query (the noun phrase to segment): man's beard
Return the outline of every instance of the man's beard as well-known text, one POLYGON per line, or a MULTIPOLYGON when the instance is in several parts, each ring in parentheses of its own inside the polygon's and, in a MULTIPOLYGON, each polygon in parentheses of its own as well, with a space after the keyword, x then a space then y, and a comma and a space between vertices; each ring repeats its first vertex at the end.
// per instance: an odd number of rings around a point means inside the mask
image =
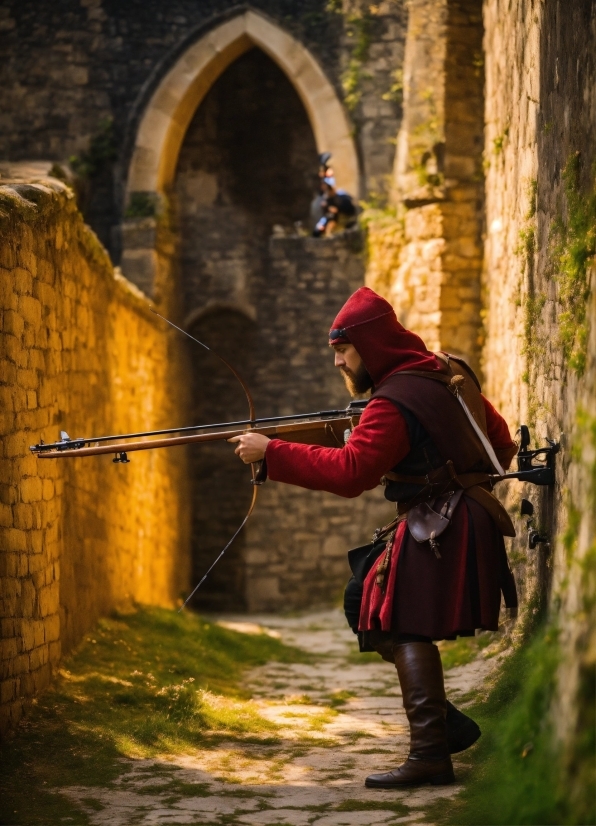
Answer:
POLYGON ((353 397, 359 396, 364 394, 374 386, 373 380, 363 364, 361 364, 355 373, 346 366, 340 368, 343 378, 349 393, 353 397))

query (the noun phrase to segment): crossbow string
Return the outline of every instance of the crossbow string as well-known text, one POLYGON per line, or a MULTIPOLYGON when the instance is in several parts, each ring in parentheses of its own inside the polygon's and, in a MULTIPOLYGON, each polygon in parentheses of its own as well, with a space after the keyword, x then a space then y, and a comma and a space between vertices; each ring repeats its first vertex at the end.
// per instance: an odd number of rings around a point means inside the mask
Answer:
MULTIPOLYGON (((195 594, 245 526, 253 511, 257 500, 258 486, 262 483, 259 479, 260 463, 251 463, 252 481, 253 490, 251 503, 247 512, 240 525, 223 549, 207 570, 199 582, 188 596, 178 611, 182 611, 195 594)), ((152 308, 152 312, 172 327, 205 349, 222 362, 231 372, 243 388, 248 404, 250 423, 249 427, 253 426, 256 418, 254 402, 248 386, 238 372, 226 359, 202 342, 152 308)))

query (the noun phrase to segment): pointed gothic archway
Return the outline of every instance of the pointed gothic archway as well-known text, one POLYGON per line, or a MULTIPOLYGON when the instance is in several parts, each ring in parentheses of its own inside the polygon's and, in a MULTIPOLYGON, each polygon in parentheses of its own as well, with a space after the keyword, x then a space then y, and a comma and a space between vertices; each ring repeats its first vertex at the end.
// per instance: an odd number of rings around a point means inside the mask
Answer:
POLYGON ((172 182, 180 149, 190 121, 205 95, 215 81, 230 64, 246 51, 256 46, 266 53, 286 74, 296 90, 307 112, 319 151, 332 151, 335 174, 342 186, 358 195, 360 189, 358 160, 347 115, 331 83, 314 57, 303 45, 273 22, 253 11, 245 12, 213 29, 189 47, 164 77, 153 94, 140 121, 130 164, 126 190, 127 198, 134 192, 162 193, 172 182))

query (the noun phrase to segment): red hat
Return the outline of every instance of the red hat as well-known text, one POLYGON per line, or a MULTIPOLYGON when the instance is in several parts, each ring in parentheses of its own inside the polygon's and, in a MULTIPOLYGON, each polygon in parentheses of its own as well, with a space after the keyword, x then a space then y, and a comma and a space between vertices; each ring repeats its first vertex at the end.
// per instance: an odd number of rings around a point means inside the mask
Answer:
POLYGON ((375 385, 379 384, 392 373, 406 369, 441 371, 443 366, 433 353, 427 349, 421 338, 414 333, 405 329, 398 321, 394 311, 390 304, 368 287, 360 287, 346 302, 335 319, 329 334, 329 345, 350 343, 354 345, 375 385))

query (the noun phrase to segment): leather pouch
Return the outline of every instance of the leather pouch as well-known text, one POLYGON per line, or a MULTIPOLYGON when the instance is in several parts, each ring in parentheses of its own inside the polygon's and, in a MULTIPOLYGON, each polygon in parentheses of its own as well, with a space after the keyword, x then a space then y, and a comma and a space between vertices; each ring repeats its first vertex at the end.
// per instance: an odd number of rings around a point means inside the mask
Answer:
POLYGON ((463 489, 459 489, 419 504, 409 510, 407 514, 408 529, 415 540, 419 543, 429 542, 436 557, 440 558, 437 539, 446 529, 450 524, 454 512, 463 494, 463 489))

